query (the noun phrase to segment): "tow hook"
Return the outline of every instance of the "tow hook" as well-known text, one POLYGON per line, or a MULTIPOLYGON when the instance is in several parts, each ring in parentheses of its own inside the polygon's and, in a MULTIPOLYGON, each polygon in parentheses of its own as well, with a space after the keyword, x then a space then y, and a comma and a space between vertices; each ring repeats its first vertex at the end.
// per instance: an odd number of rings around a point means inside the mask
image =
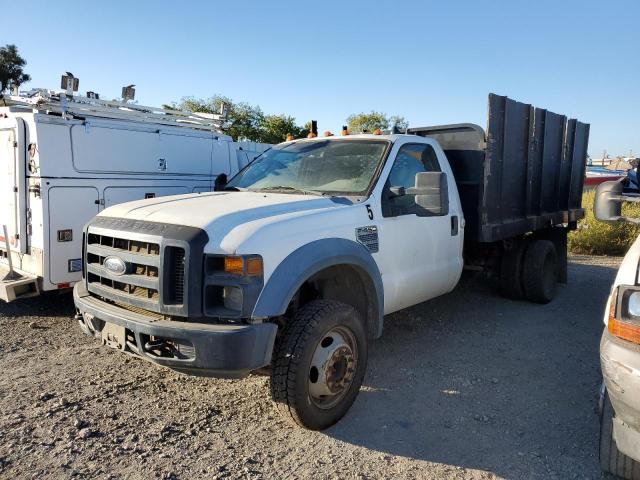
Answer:
POLYGON ((152 353, 160 357, 165 357, 180 358, 181 356, 179 351, 175 348, 173 344, 163 339, 157 339, 148 341, 144 345, 144 351, 152 353))

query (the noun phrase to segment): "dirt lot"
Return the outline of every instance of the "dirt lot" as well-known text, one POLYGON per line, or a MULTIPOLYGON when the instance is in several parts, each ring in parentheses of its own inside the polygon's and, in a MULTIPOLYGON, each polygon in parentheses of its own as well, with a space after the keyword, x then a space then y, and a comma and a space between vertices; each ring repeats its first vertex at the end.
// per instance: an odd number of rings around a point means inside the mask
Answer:
POLYGON ((597 393, 600 382, 598 347, 604 303, 620 259, 573 257, 570 269, 570 282, 551 305, 540 306, 497 298, 489 286, 468 278, 450 295, 386 318, 384 337, 373 344, 365 385, 349 414, 335 427, 321 433, 301 430, 280 419, 269 400, 267 377, 253 377, 240 381, 189 378, 111 350, 84 336, 72 320, 73 306, 70 296, 53 295, 0 307, 0 477, 7 478, 448 478, 490 479, 495 478, 600 478, 597 456, 598 417, 596 413, 597 393))

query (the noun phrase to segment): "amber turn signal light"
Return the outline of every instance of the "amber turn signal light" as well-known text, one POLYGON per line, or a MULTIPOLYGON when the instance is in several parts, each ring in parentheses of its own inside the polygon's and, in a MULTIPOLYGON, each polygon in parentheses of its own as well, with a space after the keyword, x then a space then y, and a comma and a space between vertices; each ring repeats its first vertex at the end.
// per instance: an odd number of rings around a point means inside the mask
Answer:
POLYGON ((616 336, 622 339, 635 343, 640 344, 640 326, 639 326, 615 319, 610 317, 608 323, 608 330, 611 334, 616 336))
POLYGON ((258 257, 254 257, 246 259, 246 274, 250 276, 262 275, 263 271, 263 263, 262 258, 258 257))
POLYGON ((234 256, 228 256, 230 257, 225 257, 224 262, 224 272, 240 275, 244 274, 244 263, 242 257, 234 256))
POLYGON ((612 293, 611 298, 607 326, 609 333, 621 339, 640 344, 640 326, 616 319, 616 308, 618 301, 618 289, 616 288, 612 293))
POLYGON ((244 258, 241 256, 229 256, 224 258, 224 271, 231 274, 253 276, 262 275, 263 271, 263 262, 261 257, 254 257, 244 258))

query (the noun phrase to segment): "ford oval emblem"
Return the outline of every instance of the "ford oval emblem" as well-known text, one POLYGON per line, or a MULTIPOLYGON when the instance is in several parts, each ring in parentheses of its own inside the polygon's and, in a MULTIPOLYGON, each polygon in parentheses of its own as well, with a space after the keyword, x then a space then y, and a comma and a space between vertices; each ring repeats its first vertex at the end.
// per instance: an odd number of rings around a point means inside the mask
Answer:
POLYGON ((127 265, 124 260, 116 256, 109 256, 104 259, 103 265, 106 270, 115 275, 122 275, 126 273, 127 269, 127 265))

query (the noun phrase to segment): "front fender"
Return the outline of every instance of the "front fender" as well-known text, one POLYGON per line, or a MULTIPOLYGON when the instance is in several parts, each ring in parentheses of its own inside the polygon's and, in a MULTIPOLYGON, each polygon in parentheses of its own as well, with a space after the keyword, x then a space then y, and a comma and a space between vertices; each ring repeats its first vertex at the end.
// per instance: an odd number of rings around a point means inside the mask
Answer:
POLYGON ((372 309, 367 319, 368 330, 371 337, 376 338, 382 334, 384 305, 383 286, 380 272, 373 258, 367 249, 360 244, 353 241, 340 238, 329 238, 314 241, 299 248, 287 256, 278 266, 270 277, 262 291, 253 312, 253 317, 273 317, 283 315, 295 294, 305 281, 318 272, 332 266, 341 265, 350 265, 356 267, 368 290, 374 294, 372 309))

